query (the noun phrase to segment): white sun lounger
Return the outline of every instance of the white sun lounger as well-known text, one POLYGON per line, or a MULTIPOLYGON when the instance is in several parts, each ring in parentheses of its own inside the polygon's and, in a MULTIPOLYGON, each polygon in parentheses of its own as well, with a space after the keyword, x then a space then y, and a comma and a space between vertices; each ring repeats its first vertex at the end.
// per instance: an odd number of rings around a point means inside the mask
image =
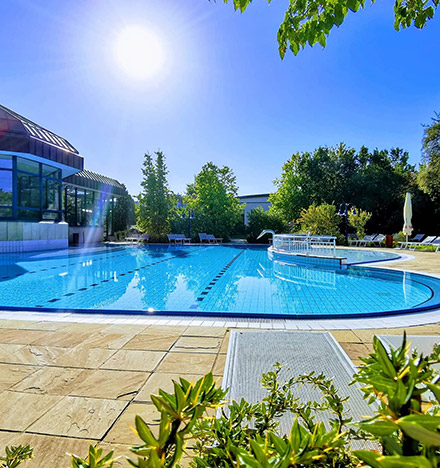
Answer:
POLYGON ((417 246, 423 246, 432 245, 434 240, 436 240, 436 236, 428 236, 421 242, 408 242, 408 248, 411 250, 415 250, 417 246))

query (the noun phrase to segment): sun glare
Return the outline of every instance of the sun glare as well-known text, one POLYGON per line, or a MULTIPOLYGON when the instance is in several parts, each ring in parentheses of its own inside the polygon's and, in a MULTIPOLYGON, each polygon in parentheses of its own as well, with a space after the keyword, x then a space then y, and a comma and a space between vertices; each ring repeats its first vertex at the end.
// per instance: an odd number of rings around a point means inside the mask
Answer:
POLYGON ((159 39, 151 32, 143 27, 133 26, 125 29, 120 32, 117 38, 116 45, 116 57, 121 67, 127 74, 136 79, 144 79, 152 77, 159 72, 163 65, 164 61, 164 55, 159 39))

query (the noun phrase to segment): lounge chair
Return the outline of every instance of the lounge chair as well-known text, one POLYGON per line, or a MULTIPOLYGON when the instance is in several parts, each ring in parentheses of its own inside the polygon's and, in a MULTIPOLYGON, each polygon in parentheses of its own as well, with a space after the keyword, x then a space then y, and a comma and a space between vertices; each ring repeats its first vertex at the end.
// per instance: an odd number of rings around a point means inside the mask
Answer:
POLYGON ((438 252, 440 248, 440 237, 436 237, 438 238, 436 239, 432 242, 432 245, 436 245, 437 246, 435 252, 438 252))
POLYGON ((168 234, 168 240, 170 244, 174 244, 175 245, 180 244, 182 245, 186 243, 190 243, 191 242, 191 238, 187 238, 184 234, 168 234))
POLYGON ((408 248, 411 250, 415 250, 417 246, 423 246, 432 245, 434 240, 436 240, 436 236, 428 236, 421 242, 408 242, 408 248))
POLYGON ((207 237, 207 234, 205 233, 199 233, 200 244, 201 243, 203 244, 204 242, 209 243, 209 241, 207 237))
POLYGON ((139 242, 142 243, 148 243, 150 238, 150 235, 148 234, 142 234, 139 239, 139 242))
POLYGON ((207 239, 209 243, 213 243, 217 244, 222 242, 223 238, 217 238, 213 235, 211 234, 207 234, 207 239))
POLYGON ((140 238, 140 235, 138 234, 132 234, 124 239, 126 240, 124 241, 133 243, 135 242, 138 242, 140 238))
POLYGON ((181 244, 186 244, 191 243, 191 238, 186 237, 184 234, 176 234, 175 236, 177 241, 183 243, 181 244))
POLYGON ((386 238, 386 236, 382 234, 378 234, 373 240, 369 241, 369 244, 376 245, 380 247, 385 240, 386 238))
POLYGON ((144 243, 144 242, 148 243, 150 235, 148 234, 134 234, 130 236, 125 238, 125 241, 133 243, 144 243))
POLYGON ((354 245, 358 247, 363 246, 361 245, 366 246, 367 242, 369 242, 373 241, 376 236, 376 234, 372 234, 374 235, 367 235, 362 239, 353 239, 349 241, 350 246, 351 245, 354 245))
POLYGON ((399 249, 404 249, 408 248, 408 244, 412 242, 418 242, 422 241, 425 236, 425 234, 417 234, 415 237, 408 241, 399 241, 398 244, 400 245, 399 249))

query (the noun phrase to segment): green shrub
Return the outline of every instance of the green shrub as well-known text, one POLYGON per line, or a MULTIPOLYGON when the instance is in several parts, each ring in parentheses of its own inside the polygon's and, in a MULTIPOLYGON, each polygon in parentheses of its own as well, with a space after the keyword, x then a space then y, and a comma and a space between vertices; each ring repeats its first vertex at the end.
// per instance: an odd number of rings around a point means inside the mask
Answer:
POLYGON ((23 461, 31 460, 33 453, 33 449, 29 445, 23 446, 18 446, 5 447, 5 456, 0 458, 0 468, 15 468, 19 466, 23 461))
POLYGON ((278 214, 267 211, 264 211, 262 207, 257 207, 251 211, 248 215, 247 240, 251 243, 268 243, 268 235, 260 239, 257 239, 258 235, 265 229, 271 229, 278 233, 286 232, 287 227, 278 214))
POLYGON ((312 235, 327 235, 336 236, 339 243, 343 240, 339 227, 341 219, 337 213, 336 206, 329 204, 316 205, 314 204, 307 209, 302 209, 300 217, 297 221, 300 227, 300 232, 308 232, 312 235))

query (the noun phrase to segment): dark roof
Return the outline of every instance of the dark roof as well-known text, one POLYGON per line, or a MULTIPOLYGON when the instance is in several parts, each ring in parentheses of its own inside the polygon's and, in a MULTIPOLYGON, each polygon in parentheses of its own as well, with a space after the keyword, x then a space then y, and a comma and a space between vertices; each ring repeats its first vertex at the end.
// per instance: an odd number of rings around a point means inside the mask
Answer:
POLYGON ((124 195, 126 192, 125 186, 116 180, 89 170, 84 170, 63 179, 63 183, 98 191, 104 191, 112 193, 116 195, 124 195))
POLYGON ((40 157, 82 170, 83 168, 83 159, 79 154, 78 150, 65 139, 0 104, 0 150, 33 154, 40 157))
POLYGON ((239 199, 249 198, 260 197, 269 197, 270 193, 263 193, 261 194, 246 195, 238 196, 239 199))

